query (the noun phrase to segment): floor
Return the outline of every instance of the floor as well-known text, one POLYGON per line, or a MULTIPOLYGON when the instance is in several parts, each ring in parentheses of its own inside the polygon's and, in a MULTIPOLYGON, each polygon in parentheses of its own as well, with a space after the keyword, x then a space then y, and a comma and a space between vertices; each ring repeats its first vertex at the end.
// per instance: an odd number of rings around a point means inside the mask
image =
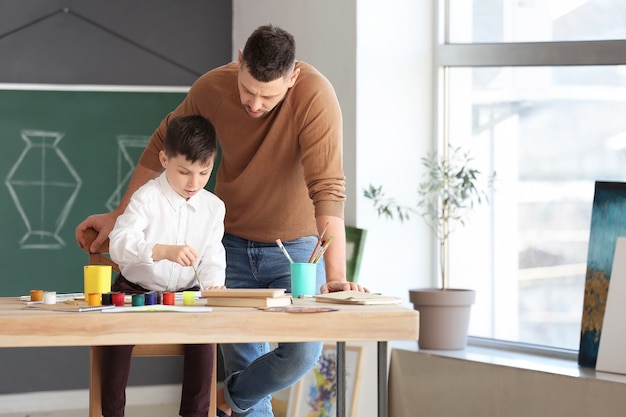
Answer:
MULTIPOLYGON (((174 417, 178 416, 178 404, 166 404, 164 405, 146 405, 128 406, 126 410, 126 417, 174 417)), ((46 411, 39 412, 0 414, 0 417, 85 417, 89 414, 87 409, 73 409, 69 410, 58 410, 46 412, 46 411)))
MULTIPOLYGON (((32 393, 0 395, 0 417, 88 417, 88 390, 56 391, 32 393)), ((178 416, 180 385, 174 384, 172 385, 158 385, 142 387, 127 387, 127 396, 126 417, 174 417, 178 416)), ((285 417, 287 409, 287 403, 290 391, 286 390, 275 394, 272 403, 275 417, 285 417)))
MULTIPOLYGON (((159 405, 138 405, 126 407, 126 417, 174 417, 178 416, 178 404, 161 404, 159 405)), ((89 414, 87 409, 71 409, 69 410, 62 410, 35 412, 7 413, 0 413, 0 417, 85 417, 89 414)), ((286 411, 286 404, 279 402, 274 402, 274 413, 275 417, 285 417, 286 411)))

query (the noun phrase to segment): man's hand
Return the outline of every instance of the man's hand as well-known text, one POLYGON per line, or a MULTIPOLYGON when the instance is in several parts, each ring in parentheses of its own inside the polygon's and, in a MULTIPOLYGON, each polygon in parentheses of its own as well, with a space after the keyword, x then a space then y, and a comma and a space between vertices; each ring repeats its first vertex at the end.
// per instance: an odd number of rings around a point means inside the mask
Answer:
POLYGON ((91 215, 76 227, 75 232, 76 240, 80 248, 84 248, 86 243, 84 234, 87 229, 92 228, 98 231, 98 235, 89 249, 90 252, 94 252, 98 250, 102 244, 108 237, 114 226, 118 214, 114 212, 109 213, 91 215))
POLYGON ((323 285, 321 286, 320 290, 322 294, 327 293, 341 291, 345 291, 350 290, 362 292, 370 292, 368 289, 358 284, 345 281, 328 281, 323 285))
POLYGON ((87 229, 92 228, 98 231, 98 235, 88 250, 93 253, 98 250, 103 242, 107 239, 110 233, 114 228, 117 217, 123 213, 130 200, 133 193, 149 180, 157 177, 161 173, 146 168, 139 164, 136 167, 117 208, 109 213, 92 215, 88 217, 76 227, 75 232, 76 240, 80 248, 84 248, 86 244, 84 234, 87 229))

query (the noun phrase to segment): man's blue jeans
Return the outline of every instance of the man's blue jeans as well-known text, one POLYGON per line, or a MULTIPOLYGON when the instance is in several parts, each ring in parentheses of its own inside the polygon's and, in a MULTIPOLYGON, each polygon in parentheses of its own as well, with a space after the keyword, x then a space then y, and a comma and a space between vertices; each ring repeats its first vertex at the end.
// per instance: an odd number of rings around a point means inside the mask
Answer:
MULTIPOLYGON (((227 377, 224 383, 224 392, 226 400, 234 412, 234 416, 259 417, 273 417, 270 400, 271 394, 294 384, 314 366, 320 357, 322 346, 322 342, 296 343, 279 343, 276 349, 269 351, 269 345, 263 341, 258 343, 232 344, 220 344, 227 377)), ((223 240, 226 251, 227 264, 226 273, 226 287, 231 288, 286 288, 289 293, 291 290, 289 261, 275 243, 264 243, 245 240, 226 233, 223 240)), ((308 236, 284 243, 286 249, 295 262, 307 262, 317 241, 317 236, 308 236)), ((317 274, 317 289, 326 281, 323 260, 318 263, 317 274)), ((267 314, 267 326, 272 326, 272 314, 267 314)))

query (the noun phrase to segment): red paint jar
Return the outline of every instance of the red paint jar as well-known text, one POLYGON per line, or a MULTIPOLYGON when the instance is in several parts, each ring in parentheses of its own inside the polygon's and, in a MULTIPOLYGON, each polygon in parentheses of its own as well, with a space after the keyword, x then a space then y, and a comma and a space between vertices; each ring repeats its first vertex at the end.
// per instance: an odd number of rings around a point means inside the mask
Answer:
POLYGON ((175 305, 175 293, 173 292, 164 292, 162 296, 162 299, 163 305, 175 305))
POLYGON ((122 292, 115 292, 113 293, 112 294, 112 302, 114 306, 119 306, 123 307, 125 304, 125 294, 122 292))

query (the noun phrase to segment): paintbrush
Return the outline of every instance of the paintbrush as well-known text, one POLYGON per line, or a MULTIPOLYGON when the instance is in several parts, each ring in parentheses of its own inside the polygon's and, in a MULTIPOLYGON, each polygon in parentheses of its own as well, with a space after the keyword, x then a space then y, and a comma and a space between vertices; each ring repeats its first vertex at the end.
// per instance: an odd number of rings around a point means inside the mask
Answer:
POLYGON ((192 264, 192 267, 194 271, 197 282, 201 291, 204 291, 204 288, 199 276, 197 268, 192 264))
MULTIPOLYGON (((198 271, 195 265, 191 264, 192 268, 193 268, 196 280, 201 291, 204 291, 204 288, 199 276, 198 271)), ((185 240, 185 245, 189 246, 187 242, 185 240)))
POLYGON ((325 242, 324 243, 320 249, 318 254, 313 261, 313 263, 318 263, 321 258, 322 257, 332 241, 333 240, 333 236, 330 236, 328 240, 325 242))
POLYGON ((318 249, 327 230, 329 223, 330 222, 327 222, 322 232, 318 238, 318 239, 311 255, 308 261, 310 263, 312 263, 316 257, 316 253, 318 249))
POLYGON ((290 256, 284 246, 281 240, 282 239, 277 239, 276 242, 279 247, 290 263, 294 263, 293 259, 290 256))

